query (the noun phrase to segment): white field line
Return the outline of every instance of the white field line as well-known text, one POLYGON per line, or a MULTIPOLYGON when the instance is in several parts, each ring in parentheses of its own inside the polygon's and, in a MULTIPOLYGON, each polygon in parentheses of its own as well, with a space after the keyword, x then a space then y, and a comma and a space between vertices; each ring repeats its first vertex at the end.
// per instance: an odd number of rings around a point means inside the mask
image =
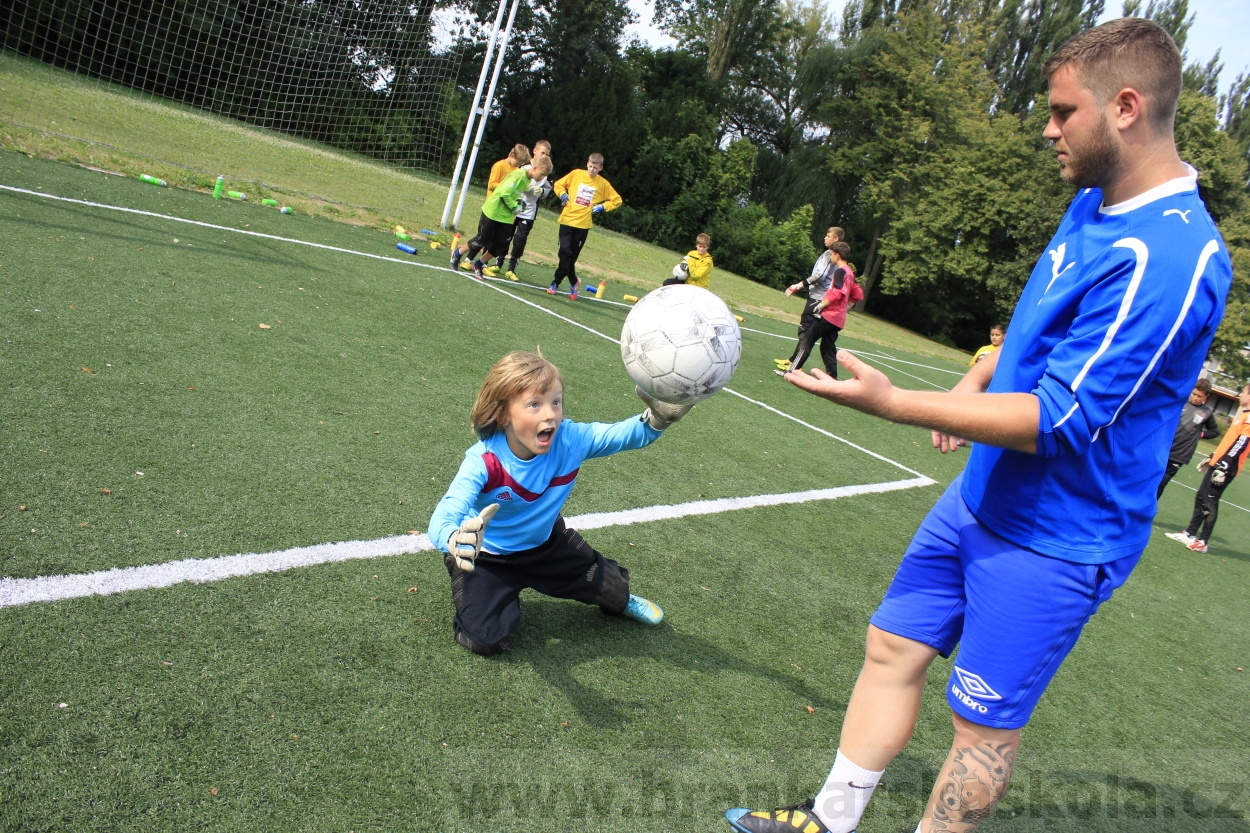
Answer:
MULTIPOLYGON (((320 544, 267 553, 242 554, 204 559, 188 559, 153 565, 115 569, 84 574, 37 577, 29 579, 0 578, 0 608, 92 596, 102 596, 138 590, 164 588, 185 582, 202 583, 330 563, 427 552, 435 549, 426 534, 387 537, 377 540, 320 544)), ((590 513, 566 519, 570 528, 585 530, 723 513, 745 509, 828 500, 928 486, 936 482, 924 476, 913 479, 788 493, 690 502, 676 505, 658 505, 614 512, 590 513)))
POLYGON ((962 371, 957 371, 948 369, 905 360, 885 354, 862 352, 857 352, 858 356, 888 360, 900 364, 914 366, 962 377, 966 374, 966 370, 962 371))
MULTIPOLYGON (((1227 506, 1238 509, 1242 511, 1250 512, 1250 509, 1231 502, 1226 500, 1221 499, 1219 506, 1222 508, 1227 506)), ((1181 483, 1176 484, 1191 491, 1197 492, 1197 488, 1181 483)))
MULTIPOLYGON (((948 391, 949 389, 921 377, 912 374, 893 366, 879 357, 871 359, 872 365, 884 367, 895 373, 912 379, 939 390, 948 391)), ((862 356, 864 354, 857 354, 862 356)))
POLYGON ((333 251, 380 260, 447 271, 452 271, 446 267, 441 267, 412 260, 374 254, 306 241, 213 224, 142 210, 53 195, 37 191, 0 184, 0 190, 26 194, 47 199, 126 213, 139 215, 206 228, 333 251))

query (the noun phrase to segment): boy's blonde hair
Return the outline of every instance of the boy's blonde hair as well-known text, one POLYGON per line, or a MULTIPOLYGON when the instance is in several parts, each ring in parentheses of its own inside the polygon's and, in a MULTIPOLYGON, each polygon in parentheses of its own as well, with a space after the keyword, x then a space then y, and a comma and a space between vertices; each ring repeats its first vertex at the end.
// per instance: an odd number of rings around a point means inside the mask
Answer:
POLYGON ((534 145, 535 149, 542 147, 546 149, 549 155, 551 150, 551 146, 550 142, 544 139, 545 140, 538 140, 534 145))
POLYGON ((523 144, 518 143, 510 150, 509 157, 512 158, 516 167, 521 167, 531 162, 531 154, 529 148, 523 144))
POLYGON ((711 243, 711 236, 705 233, 700 233, 696 238, 696 244, 701 243, 707 245, 710 249, 711 243))
POLYGON ((845 238, 845 234, 844 229, 840 227, 835 226, 829 228, 828 231, 834 233, 836 241, 843 241, 845 238))
POLYGON ((470 414, 472 429, 479 439, 486 439, 502 429, 500 422, 513 399, 532 390, 544 393, 557 384, 563 388, 562 375, 557 367, 538 353, 523 351, 512 351, 493 365, 480 388, 470 414))
POLYGON ((604 157, 599 153, 591 153, 588 158, 588 161, 602 166, 604 163, 604 157))
POLYGON ((549 156, 543 156, 535 159, 530 164, 532 170, 540 174, 540 176, 547 176, 553 171, 553 164, 549 156))

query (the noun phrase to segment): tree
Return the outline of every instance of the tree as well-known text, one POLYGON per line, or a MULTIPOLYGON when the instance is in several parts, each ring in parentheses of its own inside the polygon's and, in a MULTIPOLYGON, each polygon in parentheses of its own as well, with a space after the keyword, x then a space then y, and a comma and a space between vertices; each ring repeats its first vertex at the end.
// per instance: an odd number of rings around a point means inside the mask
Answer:
POLYGON ((1238 147, 1242 159, 1250 162, 1250 74, 1244 73, 1238 75, 1225 94, 1219 101, 1219 111, 1221 115, 1221 128, 1238 147))
POLYGON ((781 10, 781 19, 768 49, 728 74, 723 128, 730 136, 749 138, 757 147, 766 148, 782 157, 788 156, 802 144, 814 125, 810 87, 804 84, 804 71, 815 52, 832 43, 833 25, 826 15, 824 6, 815 0, 807 0, 805 6, 786 0, 781 10))
POLYGON ((1008 318, 1040 252, 1056 227, 1073 190, 1058 177, 1052 155, 1045 153, 1041 132, 1049 113, 1036 107, 1025 122, 1008 113, 989 114, 990 85, 977 60, 977 42, 974 26, 963 44, 950 42, 943 47, 949 108, 935 124, 929 145, 910 167, 908 189, 900 196, 889 226, 881 238, 882 279, 874 308, 900 323, 946 343, 967 346, 979 343, 990 322, 1008 318))
POLYGON ((734 67, 751 61, 753 56, 767 49, 779 24, 777 0, 670 0, 655 0, 654 18, 658 25, 679 41, 683 49, 706 57, 708 77, 715 83, 721 83, 734 67))
POLYGON ((1045 92, 1047 82, 1041 67, 1057 47, 1080 31, 1093 25, 1104 9, 1103 0, 989 0, 980 13, 979 19, 986 24, 990 34, 985 55, 985 65, 1000 89, 994 108, 1019 115, 1025 114, 1037 96, 1045 92))

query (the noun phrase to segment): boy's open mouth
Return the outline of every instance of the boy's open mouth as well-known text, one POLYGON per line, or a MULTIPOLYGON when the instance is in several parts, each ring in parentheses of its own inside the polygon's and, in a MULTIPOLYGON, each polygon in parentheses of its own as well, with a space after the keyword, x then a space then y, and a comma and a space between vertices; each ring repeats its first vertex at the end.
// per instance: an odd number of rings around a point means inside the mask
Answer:
POLYGON ((540 443, 546 444, 550 442, 554 433, 554 429, 546 429, 538 431, 537 438, 540 443))

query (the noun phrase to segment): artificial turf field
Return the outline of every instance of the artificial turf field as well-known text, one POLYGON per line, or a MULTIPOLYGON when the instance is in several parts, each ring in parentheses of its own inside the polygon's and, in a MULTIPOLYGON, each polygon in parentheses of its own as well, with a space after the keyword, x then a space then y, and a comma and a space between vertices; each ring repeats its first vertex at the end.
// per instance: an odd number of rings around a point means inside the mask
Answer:
MULTIPOLYGON (((484 660, 454 645, 446 571, 419 534, 471 441, 466 415, 486 367, 509 349, 540 347, 566 375, 568 417, 615 421, 640 410, 614 344, 626 307, 544 294, 547 270, 521 269, 523 283, 476 283, 445 268, 442 251, 405 257, 384 233, 168 189, 11 153, 0 153, 0 185, 165 216, 157 218, 0 189, 0 385, 0 605, 0 830, 615 831, 722 830, 725 807, 787 804, 812 795, 831 764, 842 712, 861 659, 863 630, 913 530, 964 461, 930 450, 926 432, 870 419, 808 396, 771 375, 772 358, 789 352, 792 325, 748 316, 741 367, 732 384, 649 448, 587 463, 567 509, 595 546, 632 570, 635 590, 665 607, 666 621, 654 630, 569 602, 524 595, 524 620, 508 654, 484 660), (87 596, 85 574, 134 567, 126 576, 167 584, 203 565, 232 564, 250 575, 87 596), (327 562, 269 573, 292 557, 327 562), (744 509, 706 502, 751 497, 744 509)), ((1164 496, 1151 545, 1134 577, 1092 622, 1026 730, 1016 780, 987 830, 1250 831, 1247 608, 1250 484, 1230 486, 1209 555, 1197 556, 1161 536, 1187 522, 1198 473, 1186 468, 1164 496)), ((913 743, 888 771, 860 831, 911 831, 950 738, 942 690, 950 662, 937 662, 913 743)), ((852 325, 841 341, 909 387, 950 387, 960 366, 854 339, 852 325)))

